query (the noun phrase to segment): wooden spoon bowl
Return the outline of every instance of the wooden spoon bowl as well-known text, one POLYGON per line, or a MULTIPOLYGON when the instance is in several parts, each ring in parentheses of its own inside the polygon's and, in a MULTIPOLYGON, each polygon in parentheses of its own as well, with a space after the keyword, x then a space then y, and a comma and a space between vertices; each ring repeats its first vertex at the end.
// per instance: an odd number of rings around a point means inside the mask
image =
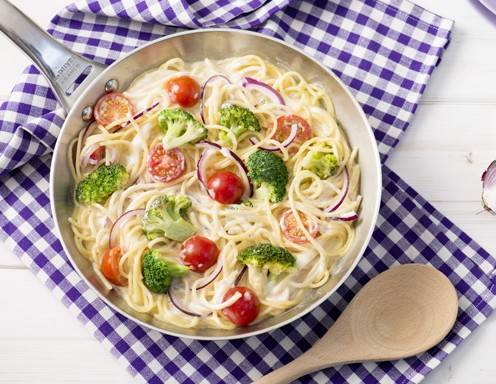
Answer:
POLYGON ((256 382, 258 384, 275 384, 286 383, 313 371, 337 365, 358 362, 394 360, 410 357, 426 350, 439 343, 447 334, 453 326, 458 312, 458 304, 456 292, 450 281, 435 268, 419 264, 409 264, 391 268, 372 279, 358 293, 339 318, 323 337, 315 343, 313 347, 289 364, 267 375, 256 382))

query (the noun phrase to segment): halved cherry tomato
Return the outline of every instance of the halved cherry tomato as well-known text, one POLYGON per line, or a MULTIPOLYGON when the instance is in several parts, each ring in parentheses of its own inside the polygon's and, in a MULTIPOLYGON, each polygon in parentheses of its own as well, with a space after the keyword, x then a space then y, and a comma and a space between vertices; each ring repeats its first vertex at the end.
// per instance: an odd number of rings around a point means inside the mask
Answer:
POLYGON ((183 107, 188 108, 193 106, 197 103, 199 99, 200 89, 200 85, 192 78, 188 76, 185 75, 177 77, 171 79, 166 82, 164 88, 168 92, 170 99, 172 103, 176 103, 183 107))
POLYGON ((231 204, 239 202, 244 192, 244 186, 242 181, 237 175, 229 171, 219 171, 210 176, 207 182, 207 187, 211 196, 217 201, 223 204, 231 204))
POLYGON ((274 139, 280 142, 282 142, 288 138, 290 134, 293 125, 296 124, 298 128, 297 129, 297 133, 295 138, 289 148, 295 148, 311 138, 312 136, 312 130, 308 122, 304 119, 299 116, 295 115, 282 115, 277 120, 277 130, 274 136, 274 139))
POLYGON ((215 264, 216 264, 219 254, 219 250, 215 243, 209 239, 201 236, 192 236, 183 242, 181 248, 181 257, 185 265, 195 272, 203 272, 215 264))
POLYGON ((255 293, 247 287, 238 286, 229 289, 223 297, 223 301, 227 300, 237 292, 241 292, 241 297, 230 306, 223 309, 222 314, 233 323, 239 326, 246 326, 256 319, 259 313, 260 307, 259 301, 255 293))
MULTIPOLYGON (((282 215, 280 221, 280 225, 284 235, 287 239, 295 243, 300 244, 307 243, 308 241, 302 230, 301 230, 291 209, 287 209, 282 215)), ((317 223, 313 220, 307 218, 307 216, 300 212, 299 213, 300 219, 307 230, 311 236, 315 238, 318 234, 318 227, 317 223)))
POLYGON ((105 147, 103 146, 101 146, 99 147, 91 153, 90 158, 90 159, 95 161, 99 161, 104 158, 105 152, 105 147))
POLYGON ((129 112, 132 116, 135 112, 135 108, 131 101, 126 96, 119 92, 111 92, 99 98, 94 108, 94 116, 97 122, 102 125, 105 126, 117 120, 124 119, 129 112))
POLYGON ((127 279, 120 274, 119 269, 119 263, 121 256, 121 251, 120 247, 115 247, 106 251, 106 252, 103 256, 101 263, 101 270, 103 274, 107 279, 111 283, 118 286, 127 286, 127 279))
POLYGON ((182 152, 177 147, 169 150, 164 150, 163 145, 158 143, 150 152, 148 162, 148 171, 155 180, 162 182, 170 182, 180 177, 184 173, 185 167, 185 158, 182 152))

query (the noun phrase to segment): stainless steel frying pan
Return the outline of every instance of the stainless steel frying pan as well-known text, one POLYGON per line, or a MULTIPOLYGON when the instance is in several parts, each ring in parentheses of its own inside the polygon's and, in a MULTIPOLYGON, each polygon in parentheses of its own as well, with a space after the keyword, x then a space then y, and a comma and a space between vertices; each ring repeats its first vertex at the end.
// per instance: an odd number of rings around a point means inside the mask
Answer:
POLYGON ((67 113, 67 117, 58 138, 54 151, 51 169, 50 186, 50 195, 53 218, 65 251, 72 264, 82 277, 109 306, 136 322, 164 333, 187 338, 214 340, 240 338, 267 332, 290 322, 306 314, 332 295, 349 275, 362 256, 371 237, 378 215, 381 191, 381 170, 377 146, 371 129, 361 108, 342 82, 329 70, 302 51, 280 40, 252 32, 228 29, 213 29, 197 30, 174 34, 153 41, 138 48, 106 68, 71 51, 56 41, 6 0, 0 0, 0 29, 32 59, 46 77, 67 113), (341 260, 332 277, 326 284, 308 296, 304 302, 280 315, 251 326, 228 331, 213 329, 186 329, 169 325, 155 320, 151 316, 134 311, 113 291, 107 292, 99 281, 90 263, 77 251, 68 221, 73 209, 72 196, 74 185, 68 164, 68 144, 88 122, 83 121, 91 116, 91 107, 104 90, 110 79, 117 80, 120 88, 125 89, 136 76, 159 65, 172 57, 180 57, 187 61, 197 61, 205 58, 219 59, 246 54, 256 54, 270 61, 302 73, 309 82, 319 82, 333 98, 339 119, 343 125, 351 145, 359 148, 359 161, 362 173, 361 181, 362 207, 356 230, 356 238, 347 255, 341 260), (90 73, 74 93, 69 91, 75 80, 85 71, 90 73))

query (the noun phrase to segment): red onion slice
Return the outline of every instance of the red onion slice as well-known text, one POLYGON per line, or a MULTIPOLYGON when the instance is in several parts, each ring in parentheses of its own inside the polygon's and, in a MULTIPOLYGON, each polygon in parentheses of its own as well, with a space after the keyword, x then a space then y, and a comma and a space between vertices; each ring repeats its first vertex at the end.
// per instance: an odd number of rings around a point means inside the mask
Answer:
POLYGON ((111 128, 112 130, 108 132, 114 133, 118 132, 121 129, 127 127, 131 122, 136 120, 140 118, 145 114, 156 108, 156 107, 160 105, 160 102, 157 101, 150 106, 132 116, 132 118, 121 124, 113 127, 111 128))
MULTIPOLYGON (((91 155, 94 151, 98 149, 100 145, 98 144, 93 144, 86 149, 81 155, 81 165, 83 168, 89 165, 96 165, 99 160, 91 159, 91 155)), ((81 145, 85 145, 84 144, 86 140, 96 128, 98 123, 94 122, 88 124, 83 133, 81 140, 81 145)))
POLYGON ((91 122, 93 123, 88 124, 84 131, 81 140, 81 142, 83 145, 89 135, 96 129, 97 125, 97 123, 95 122, 91 122))
POLYGON ((285 105, 285 102, 281 94, 272 87, 267 84, 250 77, 244 77, 242 83, 243 87, 247 89, 254 89, 265 95, 267 97, 275 104, 280 104, 285 105))
POLYGON ((81 154, 81 165, 83 168, 89 165, 94 165, 98 164, 99 160, 95 159, 92 159, 91 156, 100 146, 99 144, 93 144, 89 146, 88 146, 86 150, 81 154))
POLYGON ((109 249, 112 249, 115 245, 116 247, 117 234, 120 228, 126 221, 135 216, 143 214, 145 211, 145 209, 133 209, 135 210, 131 210, 124 213, 119 217, 117 219, 112 225, 109 237, 109 249))
POLYGON ((198 285, 196 289, 198 290, 204 288, 213 282, 219 275, 223 269, 223 264, 221 258, 219 257, 215 268, 209 276, 205 277, 202 278, 198 280, 198 285))
POLYGON ((199 158, 197 165, 197 175, 200 182, 203 187, 207 192, 208 195, 212 198, 211 194, 208 190, 206 183, 206 163, 211 156, 217 152, 219 152, 224 156, 234 161, 240 171, 241 177, 245 186, 245 190, 242 198, 243 200, 252 196, 253 194, 253 186, 248 177, 248 169, 240 157, 235 153, 229 149, 218 144, 207 140, 205 140, 198 143, 197 145, 206 149, 199 158))
POLYGON ((334 217, 332 217, 332 220, 350 222, 358 220, 359 216, 358 215, 355 211, 350 211, 338 215, 334 217))
MULTIPOLYGON (((282 143, 281 141, 281 146, 285 148, 289 147, 293 142, 297 136, 298 132, 298 125, 294 123, 291 127, 291 130, 289 135, 282 143)), ((280 151, 280 147, 259 147, 260 149, 272 152, 279 151, 280 151)), ((256 139, 252 137, 253 138, 249 138, 249 140, 253 145, 257 144, 257 140, 256 139)))
POLYGON ((137 113, 137 114, 133 116, 133 120, 137 120, 138 119, 146 113, 147 113, 156 108, 161 104, 159 103, 161 102, 157 101, 150 106, 142 111, 137 113))
POLYGON ((131 120, 128 121, 127 124, 131 123, 131 121, 137 120, 145 114, 151 111, 161 104, 157 101, 150 106, 134 115, 131 120))
POLYGON ((202 317, 202 315, 198 313, 191 311, 188 309, 184 307, 184 306, 176 296, 176 291, 175 289, 171 287, 168 292, 169 297, 172 304, 180 311, 187 315, 195 317, 202 317))
POLYGON ((98 164, 99 160, 91 158, 91 154, 88 160, 88 164, 93 165, 94 165, 98 164))
POLYGON ((196 317, 200 317, 207 316, 211 314, 211 312, 204 314, 196 312, 187 307, 184 303, 183 304, 176 294, 178 294, 177 283, 177 279, 173 279, 172 283, 168 291, 168 294, 172 304, 175 307, 180 311, 190 316, 196 317))
POLYGON ((201 87, 199 99, 200 99, 200 116, 203 123, 204 124, 205 124, 204 111, 204 100, 205 90, 208 83, 217 79, 222 79, 226 81, 230 84, 232 84, 230 80, 227 76, 219 74, 216 74, 207 79, 205 83, 201 87))
POLYGON ((481 178, 483 186, 482 198, 482 202, 485 209, 492 213, 496 213, 496 159, 488 167, 484 172, 481 178))
POLYGON ((209 197, 213 199, 213 197, 206 184, 206 165, 208 160, 215 151, 211 149, 207 148, 200 156, 200 157, 197 163, 197 176, 200 183, 209 196, 209 197))
MULTIPOLYGON (((275 152, 281 150, 277 147, 266 147, 260 146, 259 149, 271 152, 275 152)), ((256 145, 258 142, 254 137, 250 137, 249 140, 251 144, 256 145)))
POLYGON ((239 273, 234 282, 234 286, 237 286, 241 280, 245 273, 247 269, 247 268, 246 264, 239 273))
POLYGON ((349 173, 346 166, 345 166, 343 171, 344 173, 343 187, 336 198, 336 203, 325 209, 325 213, 326 212, 330 213, 335 211, 341 206, 345 199, 349 191, 350 181, 349 173))

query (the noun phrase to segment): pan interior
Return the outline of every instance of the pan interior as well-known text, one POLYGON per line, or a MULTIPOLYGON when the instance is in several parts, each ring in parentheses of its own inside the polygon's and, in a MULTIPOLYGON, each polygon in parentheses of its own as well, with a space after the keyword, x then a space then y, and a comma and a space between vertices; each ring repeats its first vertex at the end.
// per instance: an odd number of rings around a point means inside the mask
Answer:
POLYGON ((152 42, 134 51, 126 57, 107 68, 87 89, 68 115, 57 142, 52 164, 51 183, 51 199, 53 215, 65 250, 73 265, 87 282, 113 308, 142 324, 168 334, 197 339, 232 339, 265 332, 294 320, 312 309, 332 294, 346 278, 363 254, 368 243, 377 218, 381 189, 381 171, 376 143, 370 127, 360 107, 337 77, 315 61, 296 49, 280 41, 251 32, 230 30, 198 30, 169 36, 152 42), (325 285, 314 291, 300 304, 280 315, 248 327, 231 330, 179 328, 156 320, 149 315, 139 313, 131 309, 119 295, 112 291, 107 292, 99 281, 90 262, 77 251, 68 219, 72 215, 73 205, 71 198, 74 185, 68 162, 67 149, 69 143, 85 125, 80 117, 84 106, 92 104, 103 92, 105 82, 111 78, 119 80, 121 89, 126 89, 133 79, 144 72, 157 67, 170 58, 179 57, 188 62, 202 60, 206 58, 217 60, 254 53, 279 66, 301 72, 308 82, 316 82, 326 90, 334 102, 338 118, 343 126, 351 146, 358 147, 361 172, 361 193, 363 199, 359 222, 356 228, 356 238, 346 256, 341 259, 332 277, 325 285))

